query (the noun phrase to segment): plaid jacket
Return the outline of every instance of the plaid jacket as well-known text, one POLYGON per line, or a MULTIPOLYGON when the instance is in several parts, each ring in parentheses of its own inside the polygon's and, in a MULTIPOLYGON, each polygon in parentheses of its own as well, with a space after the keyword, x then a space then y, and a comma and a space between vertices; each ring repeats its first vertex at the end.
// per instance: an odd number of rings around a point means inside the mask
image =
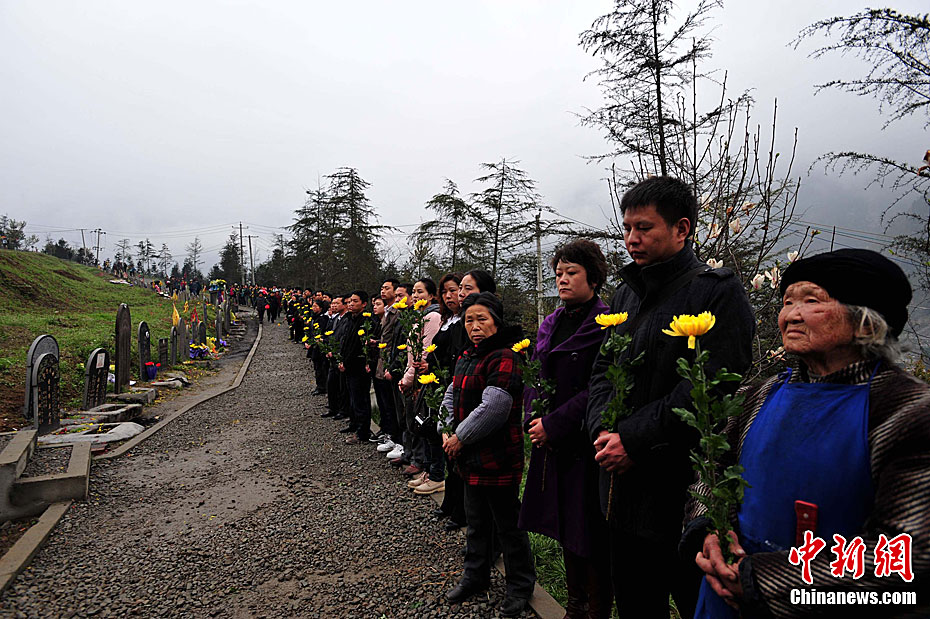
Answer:
POLYGON ((453 414, 455 427, 462 422, 481 402, 484 389, 491 386, 506 390, 513 398, 510 414, 505 424, 474 444, 464 446, 455 460, 460 474, 466 484, 484 486, 507 486, 520 484, 524 465, 522 426, 522 400, 523 388, 522 373, 516 357, 510 346, 523 335, 519 327, 502 330, 478 345, 467 348, 458 359, 453 380, 453 414))

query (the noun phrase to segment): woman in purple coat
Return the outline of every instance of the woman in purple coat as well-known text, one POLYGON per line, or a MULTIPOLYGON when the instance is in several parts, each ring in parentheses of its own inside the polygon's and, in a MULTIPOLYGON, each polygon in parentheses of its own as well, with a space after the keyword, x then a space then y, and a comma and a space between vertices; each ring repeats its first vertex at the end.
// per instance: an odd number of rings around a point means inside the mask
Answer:
POLYGON ((598 467, 594 459, 594 449, 583 428, 588 398, 588 382, 604 333, 594 320, 596 315, 610 311, 598 294, 607 277, 607 262, 598 244, 585 239, 576 239, 559 248, 550 263, 555 272, 559 296, 564 305, 548 316, 539 327, 534 358, 541 361, 541 378, 553 381, 554 391, 550 393, 546 414, 534 418, 530 403, 539 395, 528 386, 525 393, 525 425, 533 444, 519 522, 521 528, 553 538, 562 544, 568 595, 567 618, 607 618, 611 615, 612 593, 605 524, 598 506, 598 467))

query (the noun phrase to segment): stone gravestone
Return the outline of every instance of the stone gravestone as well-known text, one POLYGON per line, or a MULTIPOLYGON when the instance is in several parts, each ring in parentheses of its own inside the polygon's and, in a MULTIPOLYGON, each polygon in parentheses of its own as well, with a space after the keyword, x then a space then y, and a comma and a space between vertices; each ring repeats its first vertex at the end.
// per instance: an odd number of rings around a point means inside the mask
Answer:
POLYGON ((23 414, 26 419, 32 419, 34 412, 34 391, 33 387, 34 367, 41 355, 47 353, 53 354, 56 359, 59 357, 59 347, 56 339, 53 336, 45 334, 37 337, 32 343, 27 353, 26 364, 27 373, 26 378, 26 385, 25 400, 23 414))
POLYGON ((179 361, 185 361, 189 360, 189 347, 190 341, 185 320, 182 317, 179 321, 177 329, 178 331, 178 353, 179 361))
POLYGON ((150 344, 151 336, 149 328, 145 321, 141 321, 138 326, 138 341, 139 371, 140 381, 147 381, 148 379, 146 375, 145 366, 151 359, 151 355, 150 344))
POLYGON ((90 353, 85 366, 85 383, 82 404, 83 411, 106 404, 106 395, 109 366, 109 354, 104 348, 98 348, 90 353))
POLYGON ((114 389, 118 394, 128 387, 130 380, 131 331, 131 317, 129 307, 125 304, 120 304, 117 314, 116 323, 116 335, 115 374, 116 380, 114 389))
POLYGON ((172 364, 169 364, 169 338, 160 338, 158 341, 158 362, 160 365, 162 371, 167 371, 172 364))
POLYGON ((231 321, 232 304, 228 299, 225 303, 224 312, 224 331, 228 334, 230 329, 231 321))
POLYGON ((45 434, 59 427, 60 417, 59 366, 58 355, 51 353, 42 353, 34 365, 32 386, 33 394, 33 426, 41 434, 45 434))
POLYGON ((223 312, 218 306, 215 319, 215 336, 218 340, 223 338, 223 312))
POLYGON ((207 334, 206 324, 202 321, 198 321, 197 330, 197 344, 205 344, 206 340, 207 334))
POLYGON ((178 362, 179 336, 178 327, 172 326, 170 333, 170 343, 169 362, 169 366, 174 367, 178 362))

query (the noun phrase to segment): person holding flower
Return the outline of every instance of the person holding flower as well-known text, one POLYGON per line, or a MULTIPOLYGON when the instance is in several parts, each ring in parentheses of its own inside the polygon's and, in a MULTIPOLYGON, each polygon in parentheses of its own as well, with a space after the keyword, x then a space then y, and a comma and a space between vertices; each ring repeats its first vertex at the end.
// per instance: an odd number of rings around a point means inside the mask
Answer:
MULTIPOLYGON (((784 301, 777 320, 786 352, 797 359, 797 366, 746 390, 741 413, 728 421, 729 462, 741 464, 748 484, 728 534, 735 561, 729 565, 723 557, 719 536, 709 533, 705 507, 696 499, 690 504, 689 523, 681 540, 682 554, 691 557, 706 575, 696 618, 723 618, 741 616, 801 617, 819 613, 837 617, 860 616, 848 606, 820 606, 794 602, 791 591, 815 589, 823 594, 905 591, 919 592, 916 605, 869 606, 863 617, 928 616, 930 601, 925 595, 930 581, 930 386, 909 376, 897 362, 900 352, 898 339, 906 323, 913 290, 900 266, 881 254, 866 249, 843 249, 795 260, 784 271, 779 285, 784 301), (909 535, 911 581, 895 573, 879 575, 881 539, 892 540, 909 535), (791 548, 803 546, 805 529, 826 543, 809 564, 810 581, 804 581, 801 565, 790 563, 791 548), (845 553, 857 539, 864 549, 862 574, 855 575, 851 565, 841 565, 836 575, 835 535, 843 538, 845 553)), ((707 485, 696 482, 691 488, 699 497, 708 495, 707 485)))
POLYGON ((440 328, 442 319, 439 310, 437 286, 431 278, 423 277, 413 284, 411 297, 412 311, 417 313, 421 324, 420 328, 415 327, 408 335, 406 351, 407 366, 398 387, 407 397, 405 404, 407 429, 410 437, 404 451, 410 448, 410 463, 402 472, 413 477, 409 486, 420 494, 428 494, 440 491, 444 488, 444 464, 441 440, 436 432, 418 422, 417 417, 424 421, 427 415, 421 399, 417 397, 420 387, 417 377, 428 372, 427 354, 426 349, 432 345, 433 339, 440 328))
POLYGON ((568 599, 565 616, 571 619, 588 617, 602 619, 610 616, 612 604, 609 555, 601 540, 606 536, 606 528, 598 506, 598 467, 594 459, 594 450, 584 431, 584 424, 592 366, 605 334, 594 318, 608 311, 608 306, 597 296, 607 277, 607 262, 599 246, 590 240, 576 239, 558 248, 551 261, 562 306, 545 318, 539 327, 533 359, 540 362, 539 378, 552 382, 551 392, 541 393, 528 385, 524 393, 524 425, 533 443, 520 515, 519 528, 542 534, 559 541, 563 551, 568 599), (532 403, 536 398, 545 398, 546 404, 542 414, 534 414, 532 403))
POLYGON ((742 284, 729 268, 712 269, 696 258, 690 242, 697 216, 697 200, 687 184, 671 177, 651 177, 628 189, 621 199, 625 246, 633 261, 620 271, 622 281, 610 302, 610 313, 628 315, 628 319, 604 333, 630 334, 631 341, 624 351, 598 355, 590 379, 586 427, 600 470, 601 513, 610 516, 605 544, 609 547, 614 595, 620 617, 668 617, 670 593, 682 618, 693 614, 701 575, 690 556, 686 562, 677 553, 688 488, 694 476, 689 455, 697 443, 697 432, 685 424, 672 409, 689 407, 691 384, 676 373, 678 358, 694 359, 685 338, 671 338, 662 333, 676 315, 713 312, 718 326, 703 337, 702 345, 714 352, 707 366, 711 375, 722 367, 742 374, 751 364, 755 320, 742 284), (633 384, 623 407, 631 412, 605 428, 604 413, 617 394, 608 370, 643 355, 632 371, 633 384))
POLYGON ((519 493, 524 463, 522 432, 523 381, 519 363, 511 347, 523 337, 519 326, 508 327, 503 321, 503 305, 495 295, 485 292, 466 298, 464 312, 465 329, 472 344, 457 360, 453 380, 445 392, 443 405, 450 414, 446 421, 454 431, 443 435, 443 448, 454 461, 465 484, 465 503, 467 526, 464 574, 456 586, 445 595, 450 603, 460 603, 489 588, 491 572, 491 548, 495 536, 501 546, 506 571, 507 591, 499 612, 505 616, 517 616, 523 612, 534 589, 535 570, 527 533, 518 527, 519 493))
POLYGON ((348 313, 345 319, 347 321, 341 343, 339 370, 344 373, 346 389, 351 413, 347 430, 354 433, 344 440, 348 444, 357 444, 368 440, 371 435, 370 372, 368 357, 367 335, 363 327, 366 322, 366 309, 368 302, 368 294, 362 290, 356 290, 346 297, 348 313))

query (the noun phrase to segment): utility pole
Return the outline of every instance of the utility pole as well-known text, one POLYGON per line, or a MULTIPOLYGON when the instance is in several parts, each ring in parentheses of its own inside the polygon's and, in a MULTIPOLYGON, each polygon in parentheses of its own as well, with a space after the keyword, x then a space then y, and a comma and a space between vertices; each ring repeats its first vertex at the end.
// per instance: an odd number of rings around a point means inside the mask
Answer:
POLYGON ((252 247, 251 238, 258 238, 258 235, 247 235, 248 241, 250 258, 251 276, 251 284, 254 288, 255 284, 255 272, 253 255, 252 251, 252 247))
POLYGON ((96 232, 97 238, 96 244, 94 248, 96 252, 95 257, 95 264, 99 264, 99 260, 100 240, 100 235, 102 234, 105 236, 106 233, 99 228, 90 232, 96 232))
POLYGON ((81 228, 83 229, 80 229, 82 237, 82 247, 84 254, 82 255, 86 256, 87 252, 84 233, 85 229, 81 228))
POLYGON ((245 283, 244 270, 244 263, 243 261, 244 257, 243 234, 243 226, 241 220, 239 224, 240 248, 240 283, 243 288, 245 283))
POLYGON ((538 212, 535 218, 535 231, 536 241, 537 263, 537 325, 541 324, 544 318, 542 297, 543 291, 543 268, 542 259, 541 236, 542 235, 540 222, 541 212, 538 212))

